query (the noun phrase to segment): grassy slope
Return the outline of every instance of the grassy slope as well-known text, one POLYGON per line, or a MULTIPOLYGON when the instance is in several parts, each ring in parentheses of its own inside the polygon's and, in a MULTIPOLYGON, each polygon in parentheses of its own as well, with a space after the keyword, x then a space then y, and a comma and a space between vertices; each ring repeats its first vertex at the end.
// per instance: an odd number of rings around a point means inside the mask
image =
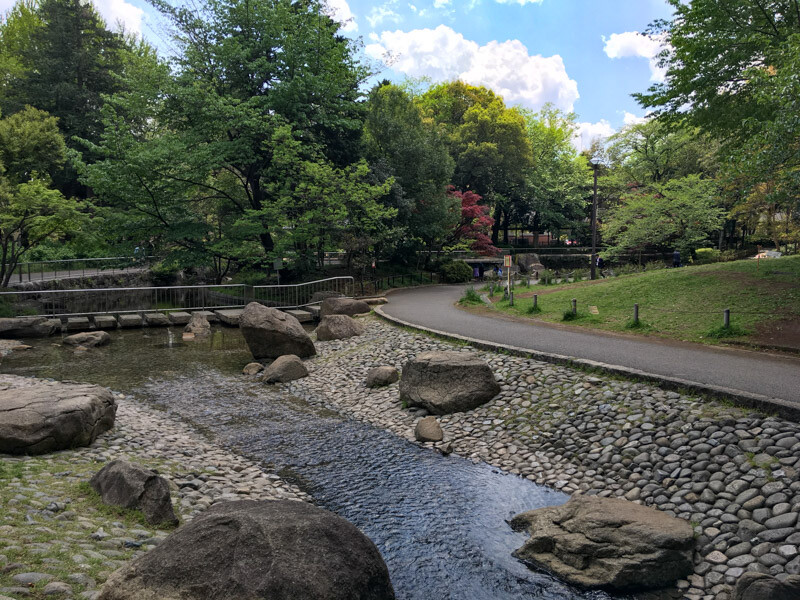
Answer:
POLYGON ((495 308, 515 315, 555 322, 562 321, 565 311, 570 309, 572 297, 577 299, 579 318, 569 324, 618 331, 628 331, 634 303, 639 303, 642 327, 635 331, 663 337, 707 343, 717 341, 708 337, 712 331, 722 325, 723 308, 731 308, 731 324, 745 334, 732 338, 741 341, 757 341, 757 331, 774 321, 785 319, 800 319, 800 256, 761 261, 758 271, 756 261, 746 260, 678 269, 668 269, 624 276, 596 282, 584 282, 560 286, 521 288, 515 289, 515 306, 511 307, 496 294, 493 299, 495 308), (533 292, 538 294, 541 313, 529 315, 533 292), (590 314, 589 306, 596 306, 600 314, 590 314))

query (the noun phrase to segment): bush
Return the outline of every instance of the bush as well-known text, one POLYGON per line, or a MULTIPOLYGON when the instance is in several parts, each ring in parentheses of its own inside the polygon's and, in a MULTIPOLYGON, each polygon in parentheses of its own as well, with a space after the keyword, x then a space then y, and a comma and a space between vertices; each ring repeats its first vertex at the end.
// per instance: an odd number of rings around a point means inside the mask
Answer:
POLYGON ((555 283, 555 273, 548 269, 543 269, 539 274, 539 283, 543 285, 549 285, 555 283))
POLYGON ((440 271, 443 281, 447 283, 464 283, 470 281, 473 276, 473 269, 466 263, 462 261, 451 261, 442 264, 440 271))
POLYGON ((483 301, 478 293, 474 288, 471 287, 466 289, 464 294, 460 300, 459 299, 459 304, 464 305, 478 305, 483 304, 483 301))
POLYGON ((701 248, 696 250, 696 256, 693 262, 698 265, 719 262, 721 257, 721 253, 720 250, 712 248, 701 248))
POLYGON ((572 321, 578 319, 579 317, 577 313, 574 313, 571 309, 564 312, 562 317, 562 321, 572 321))

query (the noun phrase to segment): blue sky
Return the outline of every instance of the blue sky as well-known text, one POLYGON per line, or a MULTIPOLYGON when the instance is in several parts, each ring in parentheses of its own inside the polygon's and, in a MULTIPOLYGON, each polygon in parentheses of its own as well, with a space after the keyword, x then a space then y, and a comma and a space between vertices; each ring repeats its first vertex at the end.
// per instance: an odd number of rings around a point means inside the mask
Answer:
MULTIPOLYGON (((346 35, 362 40, 366 57, 380 70, 379 77, 401 82, 405 77, 428 76, 435 82, 460 78, 474 85, 485 85, 503 96, 508 104, 537 109, 549 101, 566 111, 575 110, 582 126, 576 146, 586 146, 593 137, 605 136, 643 116, 643 112, 629 94, 644 90, 661 76, 652 58, 660 48, 659 41, 640 35, 653 19, 670 17, 671 12, 665 0, 377 0, 327 0, 332 15, 341 22, 346 35)), ((110 25, 122 20, 127 28, 139 32, 159 47, 158 25, 152 7, 142 0, 93 0, 110 25)), ((15 0, 0 0, 0 12, 9 8, 15 0)))

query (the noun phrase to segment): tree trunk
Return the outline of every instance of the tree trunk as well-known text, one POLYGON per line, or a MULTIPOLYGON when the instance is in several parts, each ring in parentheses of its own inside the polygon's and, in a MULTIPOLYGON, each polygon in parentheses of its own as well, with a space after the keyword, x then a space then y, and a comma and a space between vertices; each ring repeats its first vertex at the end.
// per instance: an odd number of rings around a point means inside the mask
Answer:
POLYGON ((492 227, 492 233, 491 237, 493 245, 497 246, 498 242, 499 232, 501 221, 501 205, 497 204, 494 211, 494 221, 492 227))

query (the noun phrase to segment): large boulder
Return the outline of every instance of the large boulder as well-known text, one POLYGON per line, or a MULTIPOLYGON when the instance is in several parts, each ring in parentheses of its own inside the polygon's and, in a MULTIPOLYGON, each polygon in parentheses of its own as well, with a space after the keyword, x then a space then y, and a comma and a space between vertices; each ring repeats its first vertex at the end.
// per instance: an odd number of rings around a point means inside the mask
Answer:
POLYGON ((564 505, 539 509, 517 515, 511 522, 512 529, 529 531, 531 538, 514 555, 532 565, 550 572, 572 584, 590 588, 600 588, 618 591, 634 591, 664 587, 691 573, 693 569, 692 557, 694 544, 693 529, 689 523, 652 508, 641 506, 622 499, 587 496, 575 496, 564 505))
POLYGON ((371 388, 387 386, 399 380, 399 374, 397 368, 390 366, 381 366, 373 368, 368 371, 365 382, 366 387, 371 388))
POLYGON ((282 311, 253 302, 246 306, 239 319, 239 326, 251 352, 256 360, 264 358, 277 358, 284 355, 293 354, 302 358, 313 356, 317 353, 313 342, 296 318, 282 311))
POLYGON ((326 341, 351 338, 350 337, 362 335, 364 332, 364 326, 349 316, 344 314, 334 314, 323 317, 316 330, 317 338, 318 341, 326 341))
POLYGON ((328 298, 323 301, 321 306, 320 313, 320 318, 330 315, 341 314, 351 316, 361 314, 369 313, 371 310, 370 306, 364 301, 347 298, 328 298))
POLYGON ((102 433, 113 427, 116 413, 116 403, 111 391, 99 386, 86 384, 53 382, 14 376, 3 376, 0 380, 0 453, 19 454, 42 454, 52 451, 90 445, 102 433))
POLYGON ((733 592, 732 600, 797 600, 800 596, 800 575, 789 575, 782 581, 773 576, 761 573, 751 572, 746 572, 737 579, 733 592))
POLYGON ((200 312, 193 312, 189 322, 184 329, 184 332, 192 334, 196 336, 208 335, 211 331, 211 326, 206 316, 200 312))
POLYGON ((111 342, 111 337, 106 331, 95 331, 91 332, 82 332, 68 336, 63 339, 64 344, 72 346, 82 346, 86 348, 105 345, 111 342))
POLYGON ((375 545, 352 524, 334 514, 306 503, 294 501, 248 501, 218 503, 166 538, 158 546, 114 573, 102 588, 98 600, 196 600, 237 598, 281 600, 394 600, 394 594, 387 569, 375 545))
POLYGON ((440 415, 470 410, 487 402, 500 392, 500 387, 487 363, 473 355, 455 352, 426 352, 418 355, 404 365, 400 385, 400 399, 410 406, 419 406, 425 408, 429 413, 440 415))
POLYGON ((91 478, 90 485, 101 497, 104 503, 125 508, 141 510, 150 525, 159 525, 163 523, 176 525, 178 521, 171 503, 168 481, 151 470, 118 458, 107 464, 91 478))
POLYGON ((264 383, 287 383, 294 380, 308 376, 308 371, 300 358, 295 355, 285 355, 278 358, 264 369, 263 373, 260 378, 264 383))
POLYGON ((27 316, 29 317, 0 318, 0 338, 30 338, 47 337, 56 333, 57 329, 54 321, 46 317, 38 316, 27 316))

